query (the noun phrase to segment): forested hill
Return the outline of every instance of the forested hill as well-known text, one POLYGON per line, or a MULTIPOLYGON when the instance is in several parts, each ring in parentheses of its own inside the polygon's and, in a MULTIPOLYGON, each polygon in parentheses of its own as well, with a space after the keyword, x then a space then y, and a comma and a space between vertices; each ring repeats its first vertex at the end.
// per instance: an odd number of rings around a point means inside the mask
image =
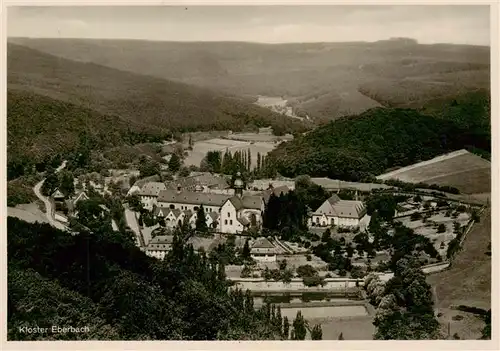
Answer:
POLYGON ((89 62, 117 69, 219 90, 238 95, 284 97, 297 114, 308 114, 313 119, 335 119, 342 116, 358 114, 377 106, 408 108, 419 108, 435 97, 447 97, 490 86, 490 48, 486 46, 443 44, 419 44, 415 40, 402 38, 375 42, 342 42, 267 44, 236 42, 164 42, 139 40, 36 38, 8 38, 13 42, 53 55, 74 61, 89 62))
POLYGON ((343 117, 290 142, 283 143, 269 155, 279 173, 285 176, 295 176, 303 174, 320 177, 324 176, 339 179, 356 181, 370 179, 390 168, 404 166, 432 158, 444 153, 464 148, 477 149, 485 154, 490 153, 490 117, 489 96, 487 92, 477 92, 458 97, 448 102, 437 102, 427 110, 428 116, 423 110, 378 108, 369 110, 358 116, 343 117))
POLYGON ((308 127, 296 119, 292 119, 253 104, 244 99, 181 83, 119 70, 92 63, 77 62, 57 57, 22 46, 9 43, 7 48, 8 76, 8 88, 30 92, 67 102, 108 115, 116 116, 124 121, 160 128, 167 128, 182 131, 241 129, 246 126, 260 127, 272 125, 286 131, 304 131, 308 127))
POLYGON ((255 310, 251 296, 240 292, 228 292, 228 282, 225 278, 224 267, 193 251, 192 246, 187 247, 175 239, 173 248, 164 261, 156 260, 147 256, 136 247, 131 236, 101 228, 89 236, 82 234, 71 236, 46 224, 31 224, 9 216, 7 221, 8 233, 8 340, 153 340, 280 339, 282 320, 272 319, 268 309, 255 310), (51 326, 90 327, 86 333, 50 333, 51 326), (48 333, 24 333, 19 328, 26 327, 50 328, 48 333))
POLYGON ((90 109, 40 95, 20 90, 9 89, 7 96, 7 139, 8 151, 7 156, 8 162, 15 162, 29 159, 31 163, 41 162, 47 158, 73 151, 78 147, 80 135, 85 131, 93 148, 97 149, 119 145, 126 143, 130 144, 149 141, 159 141, 167 134, 167 130, 124 121, 114 116, 105 115, 90 109))

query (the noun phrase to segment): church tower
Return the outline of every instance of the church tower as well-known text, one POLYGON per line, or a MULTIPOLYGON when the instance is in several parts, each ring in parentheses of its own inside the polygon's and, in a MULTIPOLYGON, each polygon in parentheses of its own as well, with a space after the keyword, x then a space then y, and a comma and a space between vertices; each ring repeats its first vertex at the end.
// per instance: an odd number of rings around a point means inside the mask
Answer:
POLYGON ((233 187, 235 192, 235 195, 239 197, 242 197, 244 185, 244 183, 241 177, 241 173, 239 172, 237 172, 233 187))

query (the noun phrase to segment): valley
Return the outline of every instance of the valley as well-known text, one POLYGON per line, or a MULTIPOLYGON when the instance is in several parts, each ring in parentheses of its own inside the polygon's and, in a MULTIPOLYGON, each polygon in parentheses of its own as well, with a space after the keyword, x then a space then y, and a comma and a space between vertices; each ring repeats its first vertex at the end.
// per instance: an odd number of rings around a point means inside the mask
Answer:
MULTIPOLYGON (((491 161, 489 46, 422 44, 404 39, 370 42, 263 44, 238 42, 159 42, 135 40, 9 38, 7 88, 9 273, 10 325, 22 325, 31 286, 41 287, 43 312, 32 319, 46 323, 59 317, 42 296, 53 296, 57 306, 71 297, 70 321, 79 321, 88 316, 107 333, 104 337, 98 331, 83 338, 223 340, 244 339, 296 340, 449 339, 443 326, 453 321, 452 331, 467 339, 480 338, 488 322, 465 313, 465 322, 455 321, 455 304, 490 309, 490 260, 484 252, 490 231, 491 161), (476 272, 459 284, 458 272, 465 265, 476 272)), ((8 335, 15 340, 24 338, 12 327, 8 335)))

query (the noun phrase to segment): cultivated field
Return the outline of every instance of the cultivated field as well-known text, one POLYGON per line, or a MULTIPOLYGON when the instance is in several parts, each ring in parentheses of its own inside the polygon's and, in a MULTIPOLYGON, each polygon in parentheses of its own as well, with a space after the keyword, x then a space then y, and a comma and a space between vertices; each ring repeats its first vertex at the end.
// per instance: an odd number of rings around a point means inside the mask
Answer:
POLYGON ((439 320, 444 324, 451 323, 451 334, 458 333, 461 338, 480 338, 480 331, 484 325, 483 321, 469 314, 450 309, 452 305, 465 305, 488 310, 491 306, 491 257, 486 254, 488 244, 491 240, 491 213, 489 208, 481 218, 481 222, 475 225, 464 241, 463 248, 455 258, 450 269, 428 276, 427 280, 435 289, 437 300, 437 306, 443 315, 439 320), (453 321, 452 316, 461 315, 465 317, 462 321, 453 321))
POLYGON ((381 175, 376 178, 384 180, 391 179, 396 179, 407 182, 414 183, 422 182, 430 184, 446 185, 456 187, 462 192, 468 194, 490 192, 491 167, 491 163, 484 159, 465 150, 461 150, 445 155, 444 155, 381 175))
MULTIPOLYGON (((184 161, 185 165, 194 165, 199 166, 208 151, 220 151, 223 153, 227 150, 233 153, 236 151, 245 151, 250 149, 252 160, 252 166, 254 167, 257 162, 257 154, 265 155, 275 148, 276 144, 272 142, 256 142, 252 143, 247 141, 233 140, 217 138, 194 143, 193 150, 189 152, 189 154, 184 161)), ((254 134, 255 136, 259 136, 259 134, 254 134)))

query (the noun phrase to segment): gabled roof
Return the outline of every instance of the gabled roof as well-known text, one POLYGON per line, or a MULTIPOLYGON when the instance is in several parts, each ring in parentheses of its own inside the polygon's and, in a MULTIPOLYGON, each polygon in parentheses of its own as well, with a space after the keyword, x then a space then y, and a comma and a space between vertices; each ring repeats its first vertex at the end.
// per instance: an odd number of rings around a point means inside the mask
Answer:
POLYGON ((158 182, 147 182, 141 189, 141 190, 138 194, 142 196, 158 196, 161 191, 166 189, 166 187, 164 183, 158 182))
POLYGON ((219 216, 219 213, 215 212, 211 212, 207 214, 207 215, 211 217, 213 221, 214 221, 218 220, 219 216))
POLYGON ((333 205, 342 200, 340 198, 338 195, 334 194, 329 198, 327 200, 328 202, 333 205))
POLYGON ((178 192, 175 190, 164 190, 159 193, 157 201, 159 202, 163 202, 181 204, 189 204, 196 205, 215 206, 220 207, 232 196, 230 195, 217 194, 194 192, 190 192, 184 191, 178 192))
POLYGON ((153 238, 148 244, 146 248, 146 250, 151 251, 165 251, 169 250, 173 242, 173 236, 171 235, 161 235, 153 238))
POLYGON ((244 226, 246 226, 250 224, 250 223, 247 218, 243 217, 239 217, 237 220, 244 226))
POLYGON ((276 254, 276 249, 274 245, 266 238, 261 237, 263 238, 258 238, 253 244, 250 250, 252 254, 276 254))
POLYGON ((84 201, 89 199, 89 196, 83 191, 81 191, 76 197, 73 201, 74 205, 75 204, 79 201, 84 201))
POLYGON ((337 217, 348 218, 361 218, 366 212, 364 204, 360 201, 348 200, 341 200, 338 196, 334 194, 321 205, 312 215, 324 215, 337 217), (326 202, 329 206, 326 212, 322 209, 326 202))
POLYGON ((261 196, 253 195, 245 195, 241 197, 241 198, 237 196, 234 196, 228 199, 238 211, 242 209, 255 209, 260 210, 262 206, 263 199, 261 196))
POLYGON ((171 210, 171 209, 164 207, 155 207, 153 214, 157 216, 158 216, 160 212, 163 213, 164 217, 165 215, 166 217, 171 210))
POLYGON ((252 244, 252 248, 274 248, 274 246, 267 238, 263 237, 256 239, 254 243, 252 244))
POLYGON ((167 216, 170 213, 172 213, 176 219, 180 217, 179 216, 183 213, 180 209, 168 209, 171 211, 167 212, 167 216))
POLYGON ((53 198, 63 198, 66 196, 58 189, 56 189, 52 195, 53 198))
POLYGON ((262 207, 263 198, 261 196, 251 195, 243 195, 241 199, 243 204, 243 208, 248 209, 256 209, 260 210, 262 207))

